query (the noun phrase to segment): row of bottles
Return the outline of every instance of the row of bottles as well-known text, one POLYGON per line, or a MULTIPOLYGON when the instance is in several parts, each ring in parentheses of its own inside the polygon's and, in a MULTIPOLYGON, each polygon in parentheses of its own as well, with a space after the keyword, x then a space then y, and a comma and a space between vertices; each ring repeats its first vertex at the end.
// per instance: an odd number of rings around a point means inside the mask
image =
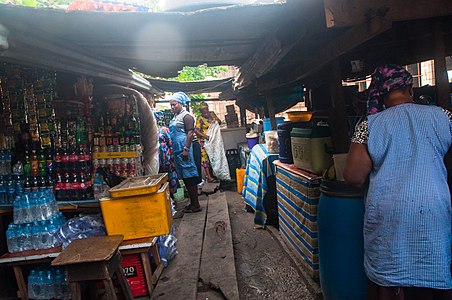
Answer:
POLYGON ((28 278, 28 299, 71 299, 71 292, 70 287, 68 283, 66 273, 62 269, 58 268, 47 268, 43 269, 32 269, 28 278))
POLYGON ((11 173, 11 167, 12 155, 11 151, 0 151, 0 176, 10 175, 11 173))
POLYGON ((9 224, 6 235, 8 251, 11 253, 33 250, 47 249, 59 246, 63 243, 57 238, 56 233, 66 221, 61 212, 59 212, 49 220, 39 221, 34 221, 33 223, 19 224, 15 224, 13 223, 9 224))
POLYGON ((30 223, 40 221, 48 220, 54 217, 58 212, 58 208, 55 201, 55 196, 51 189, 38 189, 30 192, 26 192, 19 194, 13 204, 13 219, 15 224, 19 224, 30 223))
POLYGON ((57 201, 65 201, 82 200, 93 199, 93 193, 91 175, 90 171, 82 171, 73 170, 72 172, 56 173, 55 184, 55 196, 57 201))
POLYGON ((0 176, 0 204, 12 204, 16 198, 16 196, 22 193, 22 180, 21 176, 17 175, 13 175, 9 176, 0 176))

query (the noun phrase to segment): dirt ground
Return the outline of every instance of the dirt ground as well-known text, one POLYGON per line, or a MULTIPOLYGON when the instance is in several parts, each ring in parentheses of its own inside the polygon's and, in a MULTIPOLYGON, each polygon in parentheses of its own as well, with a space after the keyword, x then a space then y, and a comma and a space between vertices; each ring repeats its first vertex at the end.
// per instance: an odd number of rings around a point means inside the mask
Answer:
POLYGON ((278 242, 267 229, 255 228, 253 221, 253 214, 245 211, 243 201, 238 192, 226 191, 230 218, 232 230, 232 234, 240 299, 296 299, 311 300, 315 299, 308 290, 299 272, 278 242))

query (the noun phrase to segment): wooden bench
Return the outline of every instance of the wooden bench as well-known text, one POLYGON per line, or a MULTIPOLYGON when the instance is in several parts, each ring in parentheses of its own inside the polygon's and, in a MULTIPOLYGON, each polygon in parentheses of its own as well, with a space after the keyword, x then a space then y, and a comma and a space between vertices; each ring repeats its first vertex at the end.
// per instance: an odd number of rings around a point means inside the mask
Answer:
MULTIPOLYGON (((123 241, 119 247, 119 250, 122 255, 135 254, 140 254, 143 265, 149 295, 152 295, 153 289, 159 278, 164 267, 160 260, 160 258, 156 242, 157 240, 157 236, 133 240, 123 241), (156 266, 154 271, 152 270, 149 256, 150 251, 153 254, 156 266)), ((0 257, 0 264, 5 264, 13 268, 19 291, 18 292, 18 298, 28 300, 28 290, 26 281, 24 277, 22 267, 29 265, 34 265, 46 263, 50 263, 54 259, 61 253, 62 249, 60 246, 55 248, 42 250, 33 250, 16 253, 7 253, 0 257)))
MULTIPOLYGON (((90 281, 103 280, 105 291, 105 298, 116 300, 117 298, 112 278, 115 274, 117 278, 124 296, 128 300, 133 299, 131 291, 120 264, 121 260, 121 255, 118 248, 123 240, 123 235, 117 235, 115 236, 107 236, 93 237, 75 240, 54 259, 51 264, 53 266, 67 268, 67 273, 68 281, 71 287, 72 299, 77 300, 82 300, 82 295, 80 286, 81 282, 90 281)), ((93 296, 97 299, 97 293, 93 296)))

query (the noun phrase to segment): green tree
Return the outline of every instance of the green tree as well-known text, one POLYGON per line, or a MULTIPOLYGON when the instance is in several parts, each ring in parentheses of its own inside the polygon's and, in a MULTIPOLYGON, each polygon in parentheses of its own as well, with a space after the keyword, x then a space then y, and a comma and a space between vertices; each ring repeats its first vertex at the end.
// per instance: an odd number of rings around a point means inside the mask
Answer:
MULTIPOLYGON (((178 76, 168 80, 173 80, 182 82, 193 81, 199 81, 204 80, 208 77, 217 77, 219 73, 227 71, 229 69, 225 66, 218 66, 210 67, 206 65, 194 66, 196 67, 189 66, 185 66, 182 70, 178 72, 178 76)), ((200 111, 199 107, 201 102, 192 102, 190 105, 193 114, 197 117, 200 115, 200 111)), ((192 99, 205 99, 205 94, 191 94, 190 97, 192 99)))

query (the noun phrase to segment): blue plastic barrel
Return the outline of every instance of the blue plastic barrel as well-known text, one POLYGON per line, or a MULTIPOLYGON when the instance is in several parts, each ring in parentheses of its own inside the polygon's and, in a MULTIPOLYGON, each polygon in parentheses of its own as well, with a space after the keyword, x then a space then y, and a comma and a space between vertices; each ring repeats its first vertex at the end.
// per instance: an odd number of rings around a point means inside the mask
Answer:
POLYGON ((355 300, 367 299, 367 293, 368 279, 364 271, 363 259, 364 255, 363 242, 363 227, 364 207, 363 190, 348 187, 342 182, 322 181, 321 188, 321 196, 319 200, 318 213, 319 262, 320 264, 320 281, 323 294, 325 300, 355 300))
MULTIPOLYGON (((272 130, 270 119, 271 118, 265 118, 267 119, 263 119, 263 132, 270 131, 272 130)), ((280 124, 284 122, 284 117, 276 117, 276 125, 277 127, 279 123, 280 124)))
POLYGON ((279 148, 279 159, 282 163, 293 164, 292 148, 291 141, 291 136, 290 134, 293 128, 299 128, 308 126, 309 122, 295 122, 287 121, 289 122, 284 122, 278 125, 277 128, 279 148))

